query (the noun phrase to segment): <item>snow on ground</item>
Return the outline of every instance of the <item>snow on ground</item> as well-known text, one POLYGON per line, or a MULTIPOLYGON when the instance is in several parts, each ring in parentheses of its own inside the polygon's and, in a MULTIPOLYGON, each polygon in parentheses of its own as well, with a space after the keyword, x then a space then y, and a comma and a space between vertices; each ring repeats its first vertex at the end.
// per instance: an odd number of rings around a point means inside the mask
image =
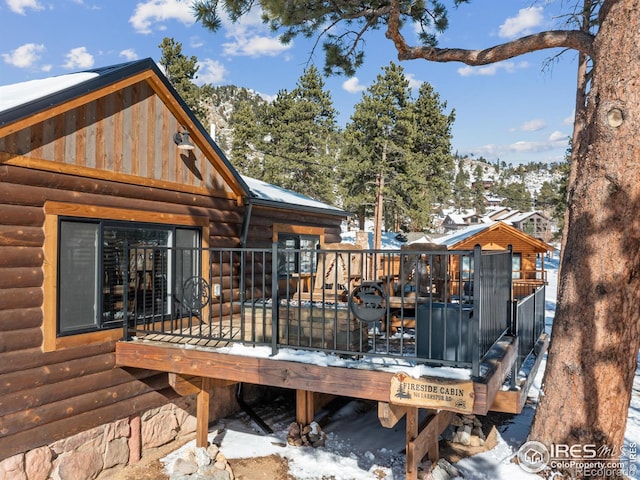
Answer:
MULTIPOLYGON (((358 411, 360 403, 354 400, 332 417, 331 423, 324 428, 328 436, 325 448, 291 447, 286 442, 288 425, 281 425, 270 435, 264 435, 257 427, 253 429, 237 417, 222 420, 210 429, 210 441, 220 443, 222 452, 229 458, 247 458, 277 454, 288 459, 290 472, 297 480, 320 480, 324 478, 332 478, 336 480, 401 480, 405 478, 405 446, 404 423, 400 423, 392 429, 383 428, 378 421, 376 410, 358 411)), ((523 480, 542 478, 537 475, 525 472, 512 461, 519 448, 526 440, 533 417, 544 368, 544 361, 529 394, 529 401, 521 414, 515 415, 498 427, 498 443, 496 447, 484 453, 463 459, 455 465, 464 480, 496 479, 523 480)), ((636 373, 625 438, 625 447, 629 448, 640 442, 640 367, 636 373)), ((555 312, 558 258, 545 261, 545 267, 548 271, 548 281, 546 305, 546 324, 549 332, 555 312)), ((193 442, 163 459, 169 472, 174 461, 181 456, 184 449, 193 447, 193 442)), ((629 479, 640 480, 640 467, 629 479)))

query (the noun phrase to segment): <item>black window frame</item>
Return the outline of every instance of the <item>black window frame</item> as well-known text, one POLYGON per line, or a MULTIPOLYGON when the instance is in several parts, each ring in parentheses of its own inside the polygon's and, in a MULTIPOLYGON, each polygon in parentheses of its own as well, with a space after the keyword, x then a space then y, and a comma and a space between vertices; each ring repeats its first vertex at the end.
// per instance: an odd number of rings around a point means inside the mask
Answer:
MULTIPOLYGON (((56 280, 58 287, 56 294, 56 337, 63 337, 122 328, 122 318, 110 320, 105 320, 105 310, 103 297, 105 286, 105 230, 110 229, 132 230, 139 229, 170 232, 171 245, 158 247, 160 249, 177 251, 176 244, 177 232, 181 230, 195 232, 197 257, 193 259, 195 263, 194 273, 198 275, 202 274, 202 241, 203 235, 202 228, 198 226, 150 222, 117 220, 68 216, 58 216, 58 235, 57 254, 58 266, 56 274, 56 280), (63 226, 64 222, 91 225, 96 225, 98 229, 98 234, 96 254, 97 269, 95 275, 95 284, 91 285, 92 293, 95 297, 94 304, 94 321, 91 326, 79 328, 70 327, 63 329, 63 321, 61 313, 62 276, 71 272, 65 272, 61 262, 61 258, 63 247, 63 226)), ((174 280, 178 277, 183 278, 184 272, 178 275, 178 254, 172 254, 167 265, 166 270, 174 280)), ((174 306, 170 305, 161 316, 162 319, 171 317, 174 306)), ((152 250, 152 246, 141 247, 141 251, 152 250)), ((130 246, 130 252, 135 251, 135 246, 130 246)), ((174 294, 178 286, 174 285, 172 289, 174 294)), ((124 251, 119 252, 124 256, 124 251)), ((122 261, 130 261, 123 258, 122 261)))
POLYGON ((280 232, 278 235, 278 247, 279 251, 278 268, 278 272, 280 279, 295 274, 308 273, 315 274, 317 267, 317 254, 313 252, 307 260, 303 260, 302 256, 306 250, 310 250, 317 251, 320 247, 321 235, 305 234, 301 234, 286 232, 280 232), (311 241, 314 245, 313 249, 306 249, 301 246, 303 241, 311 241), (294 245, 290 246, 285 243, 290 240, 294 241, 294 245), (310 263, 308 267, 302 267, 306 262, 310 263), (293 270, 287 267, 294 264, 293 270), (286 252, 286 250, 293 250, 293 252, 286 252))

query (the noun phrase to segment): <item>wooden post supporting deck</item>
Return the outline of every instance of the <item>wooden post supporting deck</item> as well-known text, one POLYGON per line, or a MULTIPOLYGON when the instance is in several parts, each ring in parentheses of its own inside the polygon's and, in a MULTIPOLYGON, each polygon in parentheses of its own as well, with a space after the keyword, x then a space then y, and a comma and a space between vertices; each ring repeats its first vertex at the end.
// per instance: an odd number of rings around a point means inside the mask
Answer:
POLYGON ((382 402, 378 402, 378 416, 382 425, 387 428, 392 428, 406 414, 406 480, 417 480, 418 470, 418 465, 428 452, 430 461, 436 463, 439 458, 439 448, 438 441, 440 435, 452 421, 454 413, 446 410, 436 411, 419 423, 419 407, 400 406, 382 402))
POLYGON ((210 399, 212 384, 212 379, 208 377, 202 377, 202 384, 197 396, 197 401, 196 410, 197 414, 196 425, 196 447, 202 447, 206 448, 208 445, 208 435, 210 399))
POLYGON ((296 422, 304 426, 308 425, 313 422, 315 413, 314 400, 314 392, 303 390, 296 390, 296 422))

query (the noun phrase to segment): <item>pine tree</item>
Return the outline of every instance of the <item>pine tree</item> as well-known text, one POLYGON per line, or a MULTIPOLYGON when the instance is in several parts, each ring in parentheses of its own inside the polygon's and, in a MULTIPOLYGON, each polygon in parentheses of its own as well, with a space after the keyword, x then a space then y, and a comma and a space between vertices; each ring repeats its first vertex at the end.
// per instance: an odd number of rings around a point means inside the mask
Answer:
POLYGON ((258 118, 254 109, 250 102, 246 100, 241 100, 235 108, 230 120, 233 130, 233 137, 231 147, 231 161, 236 168, 243 174, 260 179, 264 177, 264 170, 262 162, 262 155, 256 151, 256 145, 259 145, 258 124, 258 118))
POLYGON ((165 75, 171 84, 176 90, 180 96, 202 124, 208 125, 207 110, 200 100, 200 90, 198 86, 193 83, 199 68, 197 57, 193 56, 187 58, 182 52, 182 44, 176 41, 172 38, 165 37, 158 46, 162 51, 162 56, 158 63, 162 66, 165 75))
POLYGON ((469 183, 469 176, 464 167, 464 159, 460 158, 458 161, 458 167, 453 186, 453 204, 457 211, 461 212, 471 207, 469 183))
POLYGON ((374 84, 363 93, 361 101, 355 105, 353 115, 345 130, 345 145, 342 166, 343 173, 341 187, 345 208, 358 213, 360 225, 363 225, 365 217, 377 212, 380 216, 376 222, 381 229, 382 215, 382 207, 385 199, 395 203, 396 215, 405 214, 404 200, 407 192, 403 187, 403 182, 409 174, 406 164, 411 153, 415 125, 408 81, 401 67, 391 63, 378 75, 374 84))
POLYGON ((317 70, 312 66, 304 72, 293 92, 283 90, 277 93, 276 99, 263 110, 259 123, 262 128, 260 134, 261 139, 260 149, 264 154, 263 180, 296 191, 303 192, 309 196, 332 204, 335 199, 335 167, 337 151, 337 136, 336 115, 329 93, 324 90, 324 84, 317 70))
POLYGON ((417 99, 413 105, 415 122, 414 137, 411 143, 413 156, 408 168, 409 174, 406 179, 405 189, 410 193, 411 199, 407 206, 411 230, 419 231, 432 225, 432 208, 434 203, 442 204, 451 194, 451 185, 453 178, 454 161, 451 152, 451 128, 456 115, 453 110, 448 114, 443 113, 447 107, 446 102, 441 102, 439 95, 428 82, 424 82, 420 87, 417 99))
POLYGON ((483 177, 483 170, 481 165, 477 165, 474 171, 474 181, 472 184, 471 194, 472 198, 473 206, 477 214, 483 215, 486 211, 485 198, 485 191, 483 177))

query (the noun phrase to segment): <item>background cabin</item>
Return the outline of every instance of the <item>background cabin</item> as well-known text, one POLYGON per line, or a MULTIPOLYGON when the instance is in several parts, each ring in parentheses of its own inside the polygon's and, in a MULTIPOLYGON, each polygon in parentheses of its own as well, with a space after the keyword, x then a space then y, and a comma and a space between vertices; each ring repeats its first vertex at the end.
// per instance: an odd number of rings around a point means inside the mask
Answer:
MULTIPOLYGON (((459 250, 470 249, 479 244, 483 250, 505 250, 511 248, 513 252, 513 263, 512 270, 514 299, 531 294, 535 288, 547 284, 546 272, 544 265, 544 257, 547 252, 553 251, 553 247, 504 222, 500 221, 466 228, 446 236, 432 240, 444 246, 449 250, 459 250)), ((472 266, 468 260, 461 265, 457 264, 449 266, 453 280, 461 279, 470 278, 472 266)), ((451 292, 455 295, 460 292, 451 292)), ((453 286, 458 282, 452 282, 453 286)))
MULTIPOLYGON (((340 241, 340 225, 346 216, 345 211, 238 174, 151 59, 147 59, 68 75, 0 87, 0 399, 0 462, 38 450, 51 470, 73 461, 73 455, 83 448, 83 441, 65 442, 71 436, 91 430, 92 461, 82 462, 85 468, 114 469, 140 456, 140 449, 152 448, 194 431, 195 402, 192 387, 166 373, 136 368, 118 368, 115 364, 115 343, 122 338, 122 301, 137 302, 140 308, 167 308, 173 299, 141 294, 175 285, 206 263, 214 270, 227 273, 238 267, 220 258, 203 259, 193 256, 188 271, 179 271, 162 253, 167 248, 204 251, 207 247, 264 247, 275 241, 294 247, 340 241), (133 248, 131 257, 123 258, 124 244, 133 248), (181 149, 186 133, 190 149, 181 149)), ((212 419, 236 410, 236 387, 225 382, 213 385, 215 400, 210 406, 212 419)), ((221 315, 233 308, 231 301, 239 297, 238 286, 230 283, 217 286, 222 290, 217 307, 221 315)), ((298 256, 286 266, 292 272, 304 272, 308 265, 298 256)))

